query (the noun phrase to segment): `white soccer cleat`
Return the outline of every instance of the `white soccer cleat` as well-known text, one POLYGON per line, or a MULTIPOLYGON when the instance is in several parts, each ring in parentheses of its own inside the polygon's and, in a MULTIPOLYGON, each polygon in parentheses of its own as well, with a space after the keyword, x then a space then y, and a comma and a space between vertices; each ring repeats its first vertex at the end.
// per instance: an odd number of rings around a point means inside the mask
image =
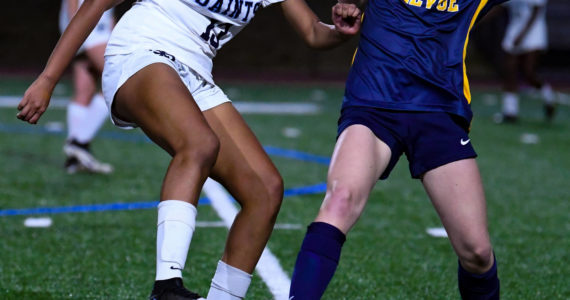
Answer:
POLYGON ((63 150, 68 158, 65 167, 68 173, 71 174, 75 173, 79 171, 86 171, 94 173, 108 174, 113 172, 113 168, 110 164, 101 162, 96 159, 89 151, 88 148, 79 144, 74 141, 69 141, 64 144, 63 150))

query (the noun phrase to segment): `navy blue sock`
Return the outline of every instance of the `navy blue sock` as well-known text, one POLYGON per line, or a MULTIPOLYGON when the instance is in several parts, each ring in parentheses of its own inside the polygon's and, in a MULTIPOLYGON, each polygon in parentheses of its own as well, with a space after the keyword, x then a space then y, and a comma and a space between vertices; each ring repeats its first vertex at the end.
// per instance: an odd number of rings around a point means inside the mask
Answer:
POLYGON ((295 300, 316 300, 321 298, 326 288, 333 276, 337 267, 340 256, 342 246, 346 238, 344 234, 336 227, 327 223, 321 222, 313 222, 309 226, 298 256, 296 262, 291 282, 290 295, 295 300))
POLYGON ((458 283, 461 296, 463 300, 496 300, 500 299, 500 284, 497 273, 497 264, 495 259, 493 266, 486 272, 482 274, 474 274, 469 272, 462 267, 460 263, 458 269, 458 283))

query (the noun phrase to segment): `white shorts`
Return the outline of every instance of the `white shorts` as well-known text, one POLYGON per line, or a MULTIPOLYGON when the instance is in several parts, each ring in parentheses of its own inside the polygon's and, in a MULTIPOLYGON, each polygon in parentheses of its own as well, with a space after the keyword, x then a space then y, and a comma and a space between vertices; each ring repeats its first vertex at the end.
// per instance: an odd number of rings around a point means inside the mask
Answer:
POLYGON ((510 18, 502 44, 503 49, 508 53, 515 55, 526 53, 539 50, 546 50, 548 45, 547 32, 547 26, 545 16, 545 6, 541 7, 537 17, 532 24, 527 33, 522 40, 519 45, 515 46, 514 41, 523 30, 527 23, 528 23, 532 13, 533 4, 522 1, 518 1, 514 2, 510 2, 507 6, 510 12, 509 14, 510 18))
POLYGON ((110 38, 113 27, 113 21, 110 17, 107 21, 103 17, 82 45, 79 52, 81 52, 99 45, 106 44, 110 38))
MULTIPOLYGON (((231 102, 222 90, 217 85, 209 83, 188 66, 176 60, 175 57, 161 50, 141 49, 130 54, 118 55, 106 55, 104 69, 102 76, 102 88, 105 99, 110 111, 116 93, 121 86, 132 76, 140 70, 151 64, 158 63, 163 63, 173 68, 178 74, 181 80, 187 88, 202 112, 226 102, 231 102)), ((112 122, 117 126, 125 129, 138 127, 137 125, 120 119, 111 113, 112 122)))
MULTIPOLYGON (((80 54, 85 51, 99 45, 107 43, 111 36, 114 24, 113 9, 108 9, 110 10, 105 11, 101 18, 93 30, 81 46, 77 53, 80 54)), ((63 33, 69 23, 71 19, 68 14, 67 7, 67 1, 63 0, 61 8, 59 18, 59 22, 60 32, 63 33)))

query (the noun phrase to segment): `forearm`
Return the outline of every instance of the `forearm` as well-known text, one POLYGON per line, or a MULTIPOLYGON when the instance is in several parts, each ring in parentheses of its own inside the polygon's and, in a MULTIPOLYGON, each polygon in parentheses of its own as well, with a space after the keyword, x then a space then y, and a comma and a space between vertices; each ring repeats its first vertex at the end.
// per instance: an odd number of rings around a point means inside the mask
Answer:
POLYGON ((350 35, 346 35, 338 31, 335 27, 336 26, 323 23, 319 19, 308 6, 304 0, 287 0, 282 3, 283 12, 286 18, 295 30, 303 39, 307 45, 313 48, 325 49, 333 47, 337 45, 350 37, 350 35))
POLYGON ((310 47, 320 49, 326 49, 331 48, 338 45, 351 37, 340 33, 336 30, 334 25, 328 24, 318 21, 312 26, 312 33, 309 39, 305 41, 310 47))

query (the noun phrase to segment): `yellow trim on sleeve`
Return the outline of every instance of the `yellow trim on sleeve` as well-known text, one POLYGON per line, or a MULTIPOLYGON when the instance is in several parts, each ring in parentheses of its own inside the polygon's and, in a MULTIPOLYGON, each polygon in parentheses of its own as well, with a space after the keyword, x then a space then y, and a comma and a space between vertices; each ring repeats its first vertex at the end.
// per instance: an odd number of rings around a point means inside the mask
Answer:
MULTIPOLYGON (((354 63, 354 62, 356 55, 358 51, 358 47, 356 48, 351 61, 351 67, 354 63)), ((361 18, 361 24, 363 23, 364 19, 364 13, 362 13, 361 18)))
POLYGON ((472 28, 480 12, 486 4, 487 4, 488 0, 481 0, 481 1, 475 13, 472 18, 467 34, 465 41, 463 53, 463 69, 464 81, 463 86, 464 94, 466 98, 468 103, 470 104, 471 100, 471 96, 468 78, 467 79, 467 74, 465 61, 466 57, 467 47, 469 39, 469 35, 472 28))

